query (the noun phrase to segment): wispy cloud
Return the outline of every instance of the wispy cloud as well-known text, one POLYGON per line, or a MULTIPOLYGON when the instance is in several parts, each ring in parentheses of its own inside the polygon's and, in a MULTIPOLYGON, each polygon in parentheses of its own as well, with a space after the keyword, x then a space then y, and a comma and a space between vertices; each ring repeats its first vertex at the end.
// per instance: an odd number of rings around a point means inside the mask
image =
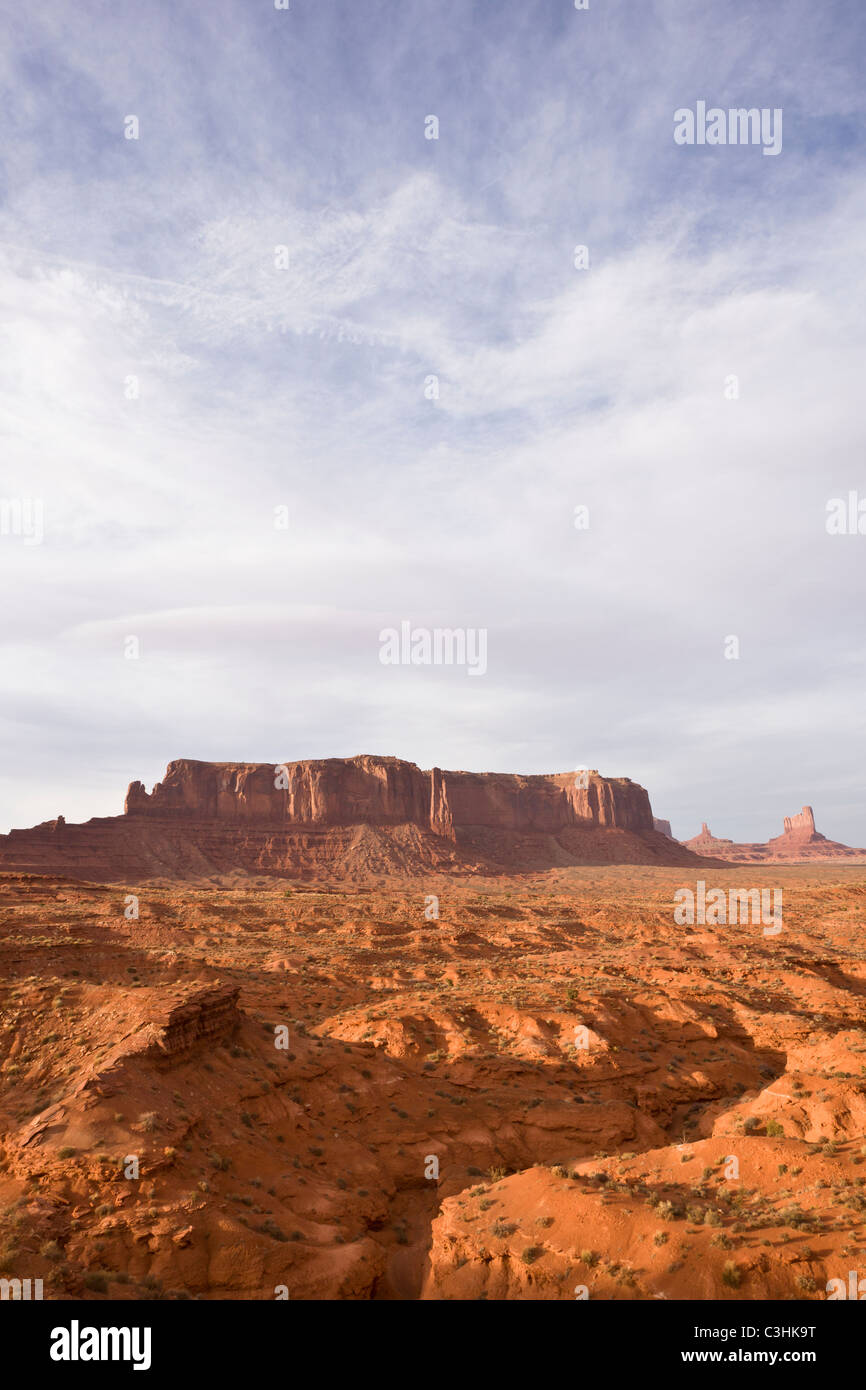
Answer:
POLYGON ((810 4, 789 5, 783 19, 749 0, 713 13, 700 3, 613 7, 440 6, 295 2, 287 14, 230 3, 102 11, 85 33, 67 6, 50 4, 21 16, 0 65, 8 121, 0 207, 0 496, 44 499, 45 541, 36 547, 2 536, 1 829, 64 812, 70 818, 117 811, 125 779, 158 777, 168 757, 270 758, 381 751, 432 763, 533 771, 588 764, 641 780, 683 836, 706 817, 720 834, 762 839, 806 799, 828 834, 866 844, 866 815, 852 792, 852 767, 863 766, 860 539, 826 535, 825 501, 866 485, 859 363, 863 361, 863 216, 861 26, 829 26, 810 4), (771 161, 752 148, 686 149, 672 143, 673 110, 702 97, 726 105, 785 106, 785 150, 771 161), (382 667, 378 630, 402 621, 489 629, 489 672, 474 682, 449 669, 382 667), (740 635, 740 661, 723 659, 726 635, 740 635), (123 138, 128 113, 140 117, 140 139, 123 138), (427 115, 439 116, 439 140, 424 139, 427 115), (589 530, 574 528, 577 505, 589 507, 589 530), (123 656, 127 636, 141 640, 138 660, 123 656))

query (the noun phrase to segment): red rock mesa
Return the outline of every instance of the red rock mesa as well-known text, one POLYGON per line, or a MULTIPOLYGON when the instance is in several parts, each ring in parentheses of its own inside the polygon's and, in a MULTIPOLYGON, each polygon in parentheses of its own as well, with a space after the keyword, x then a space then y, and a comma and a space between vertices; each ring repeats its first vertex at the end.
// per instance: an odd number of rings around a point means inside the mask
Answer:
POLYGON ((429 873, 431 869, 484 872, 521 871, 558 865, 604 863, 690 863, 693 855, 655 826, 647 791, 627 778, 604 778, 592 770, 583 788, 572 773, 531 776, 422 769, 396 757, 360 756, 279 764, 214 763, 183 759, 169 763, 164 779, 149 794, 139 780, 129 785, 123 816, 96 818, 79 825, 67 824, 63 817, 0 837, 0 868, 29 872, 62 872, 90 879, 141 876, 195 878, 232 870, 359 879, 371 874, 429 873))

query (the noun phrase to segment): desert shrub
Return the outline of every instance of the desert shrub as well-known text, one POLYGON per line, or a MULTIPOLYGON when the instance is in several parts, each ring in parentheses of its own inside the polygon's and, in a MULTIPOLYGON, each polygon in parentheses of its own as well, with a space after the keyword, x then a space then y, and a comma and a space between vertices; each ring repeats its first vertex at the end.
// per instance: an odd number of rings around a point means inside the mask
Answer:
POLYGON ((741 1285, 742 1275, 740 1268, 732 1261, 727 1261, 724 1266, 722 1273, 722 1281, 727 1287, 737 1288, 741 1285))
POLYGON ((780 1223, 788 1225, 794 1228, 801 1228, 809 1223, 809 1215, 803 1212, 797 1207, 784 1208, 779 1217, 780 1223))

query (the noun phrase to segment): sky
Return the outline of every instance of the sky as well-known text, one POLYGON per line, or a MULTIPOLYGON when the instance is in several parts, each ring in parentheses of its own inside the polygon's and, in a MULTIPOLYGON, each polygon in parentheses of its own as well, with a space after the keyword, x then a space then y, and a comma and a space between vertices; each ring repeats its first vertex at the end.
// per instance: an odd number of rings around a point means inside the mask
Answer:
POLYGON ((735 840, 765 840, 807 802, 826 836, 866 846, 865 534, 827 531, 828 503, 866 500, 864 165, 866 17, 861 1, 660 0, 408 0, 179 0, 0 3, 0 615, 0 828, 118 813, 131 779, 153 786, 173 758, 274 762, 379 752, 449 769, 556 773, 583 766, 640 782, 680 839, 701 828, 735 840), (706 106, 781 111, 782 145, 676 143, 675 112, 706 106), (487 666, 383 663, 383 631, 485 633, 487 666))

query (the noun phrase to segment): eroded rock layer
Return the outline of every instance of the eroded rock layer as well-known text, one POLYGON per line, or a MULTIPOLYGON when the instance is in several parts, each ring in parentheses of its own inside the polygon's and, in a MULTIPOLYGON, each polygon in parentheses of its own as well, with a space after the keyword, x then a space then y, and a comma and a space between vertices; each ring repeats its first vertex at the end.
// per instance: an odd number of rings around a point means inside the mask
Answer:
POLYGON ((211 763, 184 759, 169 763, 165 778, 148 793, 140 780, 129 785, 123 815, 70 825, 61 817, 28 830, 15 830, 0 838, 0 866, 22 872, 67 872, 80 877, 108 879, 136 875, 191 878, 238 871, 360 879, 370 875, 429 873, 433 868, 472 871, 526 870, 573 863, 687 863, 691 854, 655 828, 647 791, 629 780, 590 774, 519 775, 423 769, 394 757, 361 757, 268 764, 211 763))
POLYGON ((734 862, 795 861, 845 859, 866 860, 866 849, 857 849, 828 839, 816 831, 812 806, 804 806, 801 812, 791 817, 785 817, 783 834, 763 843, 740 843, 714 836, 704 821, 700 834, 685 842, 685 846, 696 854, 734 862))

